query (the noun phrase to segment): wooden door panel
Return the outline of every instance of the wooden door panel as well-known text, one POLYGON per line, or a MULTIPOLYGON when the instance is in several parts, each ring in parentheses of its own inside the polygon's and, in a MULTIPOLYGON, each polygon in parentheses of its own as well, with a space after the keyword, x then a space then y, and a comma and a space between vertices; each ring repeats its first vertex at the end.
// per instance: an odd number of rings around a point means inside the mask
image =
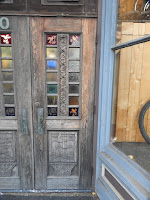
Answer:
POLYGON ((35 163, 35 185, 36 189, 88 189, 91 187, 92 159, 92 141, 93 119, 94 90, 95 76, 95 49, 96 27, 96 20, 92 19, 46 18, 36 18, 31 18, 30 32, 32 36, 32 63, 33 75, 32 79, 33 85, 32 84, 33 96, 34 141, 35 163), (79 116, 69 116, 69 89, 68 82, 69 78, 68 63, 68 50, 70 47, 68 43, 70 36, 69 34, 80 34, 83 42, 79 48, 81 48, 81 52, 80 65, 80 86, 81 86, 79 94, 79 116), (47 57, 45 48, 53 48, 53 46, 46 46, 46 35, 56 34, 58 39, 56 47, 58 50, 57 58, 58 64, 58 68, 56 72, 58 73, 58 79, 56 84, 58 84, 58 89, 57 93, 58 97, 57 107, 58 109, 57 116, 48 116, 47 111, 47 96, 46 67, 47 57), (40 134, 38 130, 39 125, 38 120, 38 109, 44 109, 44 118, 42 121, 44 129, 43 134, 40 134), (62 54, 63 56, 63 63, 67 63, 62 65, 62 54), (62 82, 66 87, 62 87, 62 82), (63 79, 61 78, 62 74, 63 72, 63 79))
MULTIPOLYGON (((14 104, 4 104, 4 95, 6 95, 3 87, 3 93, 0 94, 3 103, 0 104, 4 111, 0 117, 0 140, 2 151, 0 151, 0 189, 33 189, 33 176, 32 171, 33 167, 32 156, 32 120, 31 97, 31 81, 30 62, 29 33, 28 29, 29 25, 29 19, 25 17, 8 17, 10 24, 9 29, 5 31, 0 29, 0 34, 11 34, 11 38, 12 58, 4 58, 5 55, 0 58, 3 60, 12 60, 13 67, 7 69, 7 67, 0 66, 1 74, 3 73, 9 72, 13 73, 13 83, 11 80, 11 83, 3 78, 0 81, 2 85, 7 82, 7 84, 13 84, 14 90, 14 104), (26 119, 27 129, 24 133, 22 130, 22 115, 24 109, 26 112, 26 119), (15 109, 15 113, 12 113, 16 116, 8 116, 8 111, 6 114, 6 107, 10 108, 13 106, 15 109)), ((1 43, 1 47, 6 47, 5 42, 1 43)), ((11 93, 8 95, 12 95, 11 93)))

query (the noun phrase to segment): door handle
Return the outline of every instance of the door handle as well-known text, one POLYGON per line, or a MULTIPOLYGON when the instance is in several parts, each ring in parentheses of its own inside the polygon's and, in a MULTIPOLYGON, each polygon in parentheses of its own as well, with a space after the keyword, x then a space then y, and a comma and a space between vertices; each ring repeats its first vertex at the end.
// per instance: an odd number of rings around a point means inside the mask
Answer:
POLYGON ((22 120, 21 131, 23 134, 27 134, 27 114, 26 109, 22 109, 22 120))
POLYGON ((43 108, 38 108, 38 132, 39 134, 43 134, 44 132, 44 120, 43 116, 44 118, 43 108))

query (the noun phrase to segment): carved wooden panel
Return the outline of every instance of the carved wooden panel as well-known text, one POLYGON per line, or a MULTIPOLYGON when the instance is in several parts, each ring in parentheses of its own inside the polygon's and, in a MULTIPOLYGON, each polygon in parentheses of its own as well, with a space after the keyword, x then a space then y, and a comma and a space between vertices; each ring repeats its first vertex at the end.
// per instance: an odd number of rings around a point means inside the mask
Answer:
POLYGON ((77 162, 77 132, 72 132, 58 131, 60 132, 55 131, 57 132, 49 132, 49 162, 66 162, 68 163, 77 162))
POLYGON ((49 140, 48 138, 49 144, 49 163, 50 173, 48 174, 55 176, 71 176, 71 173, 73 169, 77 164, 77 157, 78 153, 77 142, 77 132, 69 132, 61 131, 57 131, 55 132, 49 132, 49 140))
POLYGON ((5 131, 1 131, 0 134, 0 176, 3 177, 8 177, 12 176, 12 171, 15 166, 16 166, 15 159, 15 139, 14 132, 5 131))
POLYGON ((59 63, 60 79, 59 89, 60 101, 60 106, 59 115, 62 116, 66 116, 67 114, 67 93, 68 95, 67 86, 67 35, 65 35, 61 34, 60 36, 59 34, 59 40, 58 38, 59 46, 59 63))
POLYGON ((0 162, 10 162, 15 161, 15 145, 14 132, 9 132, 1 131, 0 134, 0 162))

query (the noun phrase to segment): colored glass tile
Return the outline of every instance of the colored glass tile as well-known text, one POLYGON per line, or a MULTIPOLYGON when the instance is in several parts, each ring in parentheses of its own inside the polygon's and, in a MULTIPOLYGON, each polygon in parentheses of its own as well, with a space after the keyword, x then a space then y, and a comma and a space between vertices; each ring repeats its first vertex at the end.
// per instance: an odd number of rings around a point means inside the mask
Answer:
POLYGON ((57 68, 57 61, 55 60, 48 60, 47 63, 47 69, 54 70, 58 69, 57 68))
POLYGON ((56 94, 57 92, 57 85, 55 84, 48 84, 47 87, 47 93, 50 94, 56 94))
POLYGON ((15 116, 15 108, 13 107, 5 107, 5 116, 15 116))
POLYGON ((46 35, 46 44, 49 45, 57 45, 57 35, 46 35))
POLYGON ((2 72, 3 81, 13 81, 13 72, 2 72))
POLYGON ((69 48, 69 59, 80 59, 80 48, 69 48))
POLYGON ((74 93, 78 94, 79 92, 79 85, 69 85, 69 93, 74 93))
POLYGON ((76 46, 80 46, 80 35, 69 35, 69 45, 76 46))
POLYGON ((4 59, 2 61, 2 69, 11 69, 12 67, 12 60, 8 60, 4 59))
POLYGON ((78 116, 78 108, 69 108, 69 116, 78 116))
POLYGON ((4 104, 14 104, 14 96, 12 95, 4 95, 4 104))
POLYGON ((57 96, 48 96, 47 99, 48 105, 57 105, 57 96))
POLYGON ((2 34, 0 35, 1 39, 1 44, 11 44, 11 34, 2 34))
POLYGON ((69 82, 79 82, 79 73, 69 73, 69 82))
POLYGON ((69 105, 79 105, 79 97, 75 96, 70 96, 69 99, 69 105))
POLYGON ((14 91, 13 84, 11 83, 3 83, 3 92, 6 93, 13 93, 14 91))
POLYGON ((80 61, 69 61, 69 71, 71 72, 75 72, 73 71, 78 72, 79 72, 80 61))
POLYGON ((12 57, 12 48, 10 47, 1 47, 1 56, 4 57, 12 57))
POLYGON ((57 58, 57 48, 46 48, 46 54, 47 58, 48 58, 52 59, 57 58))
POLYGON ((57 108, 53 107, 48 107, 48 116, 57 116, 57 108))
POLYGON ((47 81, 57 82, 57 73, 47 73, 47 81))

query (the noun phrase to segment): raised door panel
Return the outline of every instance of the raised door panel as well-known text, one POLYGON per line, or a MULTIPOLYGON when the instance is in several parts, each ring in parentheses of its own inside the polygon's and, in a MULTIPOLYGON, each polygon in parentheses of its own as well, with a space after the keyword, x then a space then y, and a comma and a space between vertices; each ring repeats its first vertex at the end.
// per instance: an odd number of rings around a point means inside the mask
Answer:
POLYGON ((9 23, 7 30, 0 30, 0 74, 1 76, 0 83, 0 145, 0 187, 2 189, 33 189, 32 162, 32 151, 31 153, 32 145, 32 132, 31 126, 32 121, 31 98, 31 86, 30 67, 30 63, 29 44, 28 19, 23 17, 5 17, 9 23))

